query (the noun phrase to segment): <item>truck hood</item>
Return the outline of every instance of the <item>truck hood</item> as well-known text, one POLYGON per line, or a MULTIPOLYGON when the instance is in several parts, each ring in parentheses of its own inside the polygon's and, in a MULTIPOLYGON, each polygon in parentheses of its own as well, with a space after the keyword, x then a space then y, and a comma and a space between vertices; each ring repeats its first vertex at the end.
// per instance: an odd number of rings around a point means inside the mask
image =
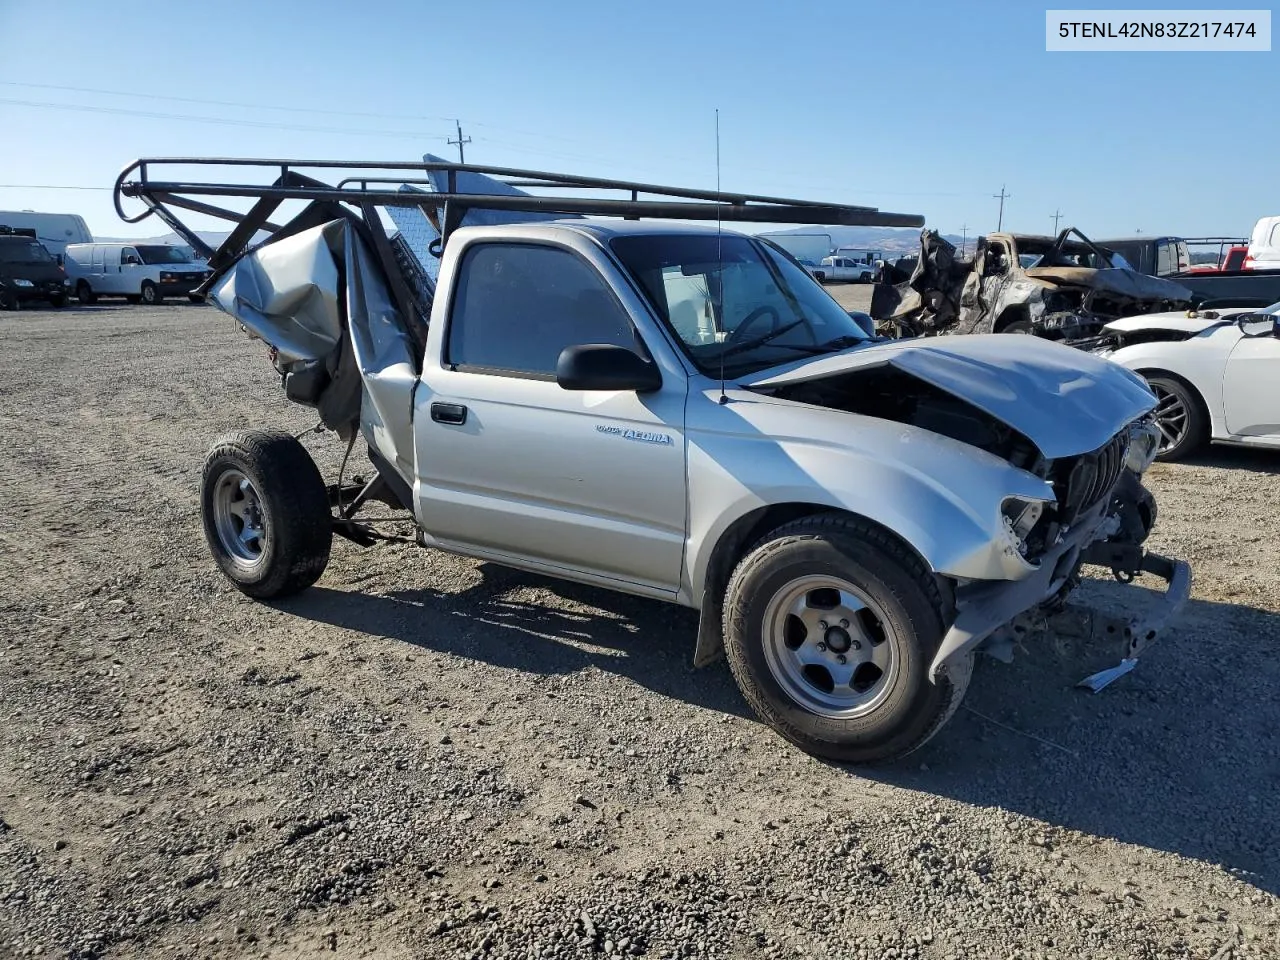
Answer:
POLYGON ((1053 459, 1095 451, 1129 423, 1155 408, 1155 398, 1139 375, 1109 361, 1060 344, 1034 337, 999 334, 940 338, 925 338, 870 344, 849 351, 804 361, 781 370, 775 367, 739 381, 744 387, 763 391, 782 386, 839 377, 888 366, 961 399, 1012 427, 1033 442, 1045 457, 1053 459))
POLYGON ((1111 268, 1099 269, 1083 267, 1031 267, 1024 271, 1030 279, 1062 285, 1078 286, 1139 301, 1158 301, 1189 302, 1193 293, 1190 289, 1171 280, 1150 276, 1126 268, 1111 268))

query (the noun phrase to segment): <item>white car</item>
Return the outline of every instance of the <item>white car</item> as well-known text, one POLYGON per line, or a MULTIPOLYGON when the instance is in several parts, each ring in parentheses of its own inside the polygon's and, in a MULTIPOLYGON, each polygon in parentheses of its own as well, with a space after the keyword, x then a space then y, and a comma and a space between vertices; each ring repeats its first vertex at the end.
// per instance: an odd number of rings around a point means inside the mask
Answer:
POLYGON ((1157 420, 1162 436, 1159 457, 1168 461, 1185 457, 1211 440, 1240 445, 1280 448, 1280 302, 1262 310, 1236 309, 1158 313, 1115 320, 1103 328, 1110 341, 1097 351, 1144 377, 1158 398, 1157 420))

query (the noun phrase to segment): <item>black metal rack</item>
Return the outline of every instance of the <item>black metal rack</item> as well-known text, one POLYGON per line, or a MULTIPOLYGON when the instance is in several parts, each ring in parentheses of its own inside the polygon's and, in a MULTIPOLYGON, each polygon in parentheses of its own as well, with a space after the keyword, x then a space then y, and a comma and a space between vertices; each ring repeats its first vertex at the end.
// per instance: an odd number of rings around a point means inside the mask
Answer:
POLYGON ((729 192, 711 191, 511 168, 446 162, 401 162, 168 157, 139 159, 124 169, 115 183, 114 204, 123 221, 134 224, 154 214, 202 254, 214 261, 216 253, 174 212, 176 208, 235 223, 232 234, 217 252, 218 260, 237 257, 260 229, 273 234, 282 228, 269 219, 284 200, 324 201, 355 206, 371 226, 373 209, 382 206, 419 207, 446 241, 470 208, 558 214, 737 222, 920 227, 925 220, 919 215, 883 212, 875 208, 729 192), (221 182, 164 177, 174 167, 255 167, 269 183, 221 182), (458 174, 480 174, 521 189, 561 191, 553 195, 517 195, 458 192, 458 174), (256 200, 249 212, 235 212, 197 198, 233 197, 256 200), (615 191, 628 195, 621 198, 561 195, 565 192, 615 191), (121 206, 124 196, 141 200, 146 209, 131 215, 121 206), (444 173, 447 191, 431 190, 430 173, 444 173), (341 176, 333 185, 315 178, 325 170, 341 176), (428 190, 403 191, 404 185, 428 190))

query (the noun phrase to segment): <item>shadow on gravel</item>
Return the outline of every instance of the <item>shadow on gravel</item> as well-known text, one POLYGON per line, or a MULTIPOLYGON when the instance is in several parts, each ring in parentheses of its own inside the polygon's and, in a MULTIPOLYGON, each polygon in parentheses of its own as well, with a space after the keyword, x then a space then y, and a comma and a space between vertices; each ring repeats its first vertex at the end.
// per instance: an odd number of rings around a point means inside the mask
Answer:
MULTIPOLYGON (((1177 629, 1149 648, 1136 670, 1096 696, 1073 687, 1082 676, 1118 659, 1093 641, 1043 641, 1008 664, 981 659, 963 708, 933 742, 898 765, 848 769, 849 774, 974 804, 1013 810, 1058 826, 1221 864, 1260 888, 1280 894, 1280 617, 1279 614, 1242 606, 1194 600, 1185 608, 1177 629)), ((695 672, 689 667, 698 622, 695 611, 485 564, 480 582, 461 591, 409 590, 382 596, 313 587, 302 601, 280 603, 280 608, 312 620, 533 674, 568 674, 591 666, 623 676, 664 696, 741 717, 752 717, 723 664, 695 672)), ((1105 604, 1130 595, 1113 583, 1081 588, 1105 604)))
POLYGON ((385 636, 426 649, 540 675, 569 674, 591 667, 617 674, 657 693, 715 711, 746 717, 751 716, 724 664, 697 671, 691 667, 698 622, 697 611, 489 564, 480 564, 481 582, 456 593, 423 588, 380 595, 338 591, 318 586, 306 591, 305 602, 282 602, 279 608, 306 618, 377 636, 385 636))
MULTIPOLYGON (((1189 458, 1184 462, 1191 466, 1241 470, 1275 475, 1280 474, 1280 450, 1266 450, 1251 448, 1215 445, 1207 448, 1201 453, 1189 458)), ((1168 464, 1168 469, 1177 470, 1178 464, 1168 464)))
POLYGON ((1184 609, 1179 626, 1145 652, 1136 670, 1095 696, 1072 685, 1106 659, 1103 649, 1033 649, 1009 665, 981 659, 962 711, 926 748, 895 766, 849 773, 978 805, 1002 807, 1063 827, 1219 864, 1260 888, 1280 895, 1280 651, 1280 615, 1260 609, 1195 600, 1184 609))

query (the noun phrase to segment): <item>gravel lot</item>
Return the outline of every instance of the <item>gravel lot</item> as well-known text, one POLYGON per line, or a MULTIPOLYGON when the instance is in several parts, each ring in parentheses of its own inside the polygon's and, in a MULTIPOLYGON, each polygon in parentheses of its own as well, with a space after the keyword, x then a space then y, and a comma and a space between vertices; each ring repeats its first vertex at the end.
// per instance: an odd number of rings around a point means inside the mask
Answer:
MULTIPOLYGON (((220 431, 253 425, 307 428, 308 412, 285 402, 262 351, 214 309, 185 305, 0 313, 0 414, 8 449, 0 473, 0 956, 393 957, 1252 957, 1280 955, 1280 522, 1274 505, 1280 458, 1219 449, 1194 465, 1158 466, 1151 477, 1162 511, 1155 544, 1196 566, 1195 601, 1134 673, 1096 697, 1070 686, 1108 658, 1100 647, 1059 635, 1033 643, 1011 665, 982 660, 963 710, 928 747, 901 765, 856 771, 806 758, 749 717, 724 665, 691 671, 695 614, 397 544, 366 551, 340 540, 318 587, 272 606, 244 600, 213 569, 198 526, 197 481, 203 452, 220 431)), ((1132 602, 1133 591, 1099 580, 1082 591, 1103 603, 1132 602)), ((338 444, 319 436, 306 442, 329 464, 338 444)), ((834 288, 850 306, 864 305, 867 288, 834 288)))

